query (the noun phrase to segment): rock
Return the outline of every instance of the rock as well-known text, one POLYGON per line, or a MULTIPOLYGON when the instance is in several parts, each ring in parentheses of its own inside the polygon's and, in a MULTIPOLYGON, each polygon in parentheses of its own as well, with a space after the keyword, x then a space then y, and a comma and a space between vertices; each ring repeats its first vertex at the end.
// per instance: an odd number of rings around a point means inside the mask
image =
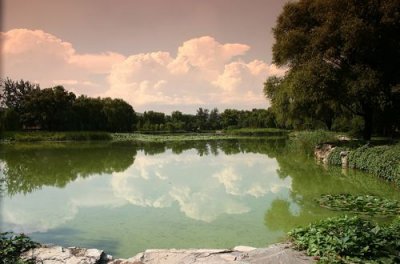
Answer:
POLYGON ((312 257, 306 256, 304 252, 300 252, 293 249, 290 244, 276 244, 270 246, 266 248, 258 249, 252 251, 248 253, 248 257, 244 263, 259 264, 307 264, 316 262, 312 257))
POLYGON ((313 258, 305 255, 304 252, 299 252, 291 248, 290 244, 276 244, 269 247, 260 249, 244 246, 237 246, 231 250, 225 249, 196 249, 178 250, 174 249, 166 250, 147 250, 144 252, 137 255, 133 258, 125 260, 115 260, 109 264, 273 264, 277 263, 294 264, 308 264, 317 262, 313 258))
POLYGON ((316 157, 317 161, 321 162, 324 164, 328 164, 328 158, 330 154, 335 148, 335 146, 331 144, 325 143, 317 146, 316 147, 314 151, 315 159, 316 157))
POLYGON ((349 152, 350 151, 341 151, 340 153, 342 168, 348 168, 349 164, 348 156, 349 152))
POLYGON ((59 246, 47 245, 43 245, 38 248, 32 249, 22 254, 22 258, 27 260, 30 259, 34 259, 36 263, 47 264, 88 264, 107 263, 107 256, 102 250, 94 249, 87 249, 74 247, 64 248, 59 246))
POLYGON ((250 251, 254 250, 257 248, 246 246, 237 246, 232 249, 235 251, 247 252, 250 251))
POLYGON ((303 252, 299 252, 293 249, 290 244, 277 244, 264 248, 256 249, 256 248, 244 246, 238 246, 232 249, 153 249, 140 253, 133 257, 128 259, 120 259, 112 260, 111 256, 105 254, 102 250, 77 248, 76 247, 66 248, 47 245, 28 251, 21 256, 25 259, 35 258, 36 263, 47 264, 148 264, 276 264, 282 263, 289 264, 306 264, 315 263, 314 259, 305 255, 303 252))

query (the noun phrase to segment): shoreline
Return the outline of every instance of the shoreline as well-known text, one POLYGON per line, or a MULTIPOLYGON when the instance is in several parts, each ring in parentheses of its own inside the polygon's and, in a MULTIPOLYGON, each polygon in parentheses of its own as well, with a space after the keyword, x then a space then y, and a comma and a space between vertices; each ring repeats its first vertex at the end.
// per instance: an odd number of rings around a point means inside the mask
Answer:
POLYGON ((278 138, 287 137, 289 131, 277 129, 253 129, 249 130, 239 130, 217 131, 193 132, 178 133, 176 132, 164 132, 144 133, 140 132, 120 133, 116 133, 96 131, 65 131, 55 132, 43 131, 21 132, 6 132, 0 135, 0 143, 12 143, 43 142, 69 142, 98 141, 121 142, 130 142, 134 141, 145 142, 153 141, 157 142, 164 141, 182 141, 205 140, 243 139, 254 138, 278 138))
POLYGON ((316 262, 315 258, 306 255, 304 252, 295 250, 291 243, 276 243, 264 248, 257 248, 245 246, 237 246, 231 249, 149 249, 139 253, 127 259, 115 259, 102 250, 71 247, 64 247, 52 245, 42 245, 39 247, 25 252, 21 255, 24 260, 34 259, 35 263, 43 263, 45 264, 60 263, 111 264, 194 264, 198 263, 207 264, 227 264, 231 263, 244 264, 273 264, 277 263, 294 264, 308 264, 316 262))

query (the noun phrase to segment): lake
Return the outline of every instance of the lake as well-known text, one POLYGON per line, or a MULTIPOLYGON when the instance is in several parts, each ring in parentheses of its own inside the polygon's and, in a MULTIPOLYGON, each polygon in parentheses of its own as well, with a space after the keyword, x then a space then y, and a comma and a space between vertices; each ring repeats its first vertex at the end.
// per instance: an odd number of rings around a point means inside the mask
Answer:
POLYGON ((38 242, 103 249, 116 257, 129 257, 150 248, 227 248, 239 245, 261 247, 284 240, 286 232, 297 226, 304 225, 316 220, 340 214, 320 207, 315 201, 321 194, 332 193, 375 194, 382 197, 400 200, 400 195, 392 186, 366 173, 334 167, 327 168, 302 154, 287 151, 285 139, 255 139, 251 140, 190 141, 159 143, 63 143, 7 144, 0 146, 0 177, 4 178, 0 227, 2 231, 25 232, 38 242))

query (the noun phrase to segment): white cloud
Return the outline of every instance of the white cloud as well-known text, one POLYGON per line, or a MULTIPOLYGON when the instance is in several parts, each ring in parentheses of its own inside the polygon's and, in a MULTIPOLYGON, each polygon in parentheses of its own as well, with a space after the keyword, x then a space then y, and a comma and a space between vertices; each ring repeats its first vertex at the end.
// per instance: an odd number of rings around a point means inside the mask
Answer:
POLYGON ((180 209, 187 217, 206 222, 211 222, 224 214, 242 214, 250 211, 251 207, 243 201, 243 197, 252 197, 259 198, 271 193, 289 192, 291 185, 290 178, 282 180, 276 175, 277 163, 274 159, 265 159, 264 155, 247 153, 245 161, 241 154, 225 156, 205 156, 201 158, 193 151, 187 151, 179 155, 171 155, 170 153, 148 156, 137 153, 134 166, 123 172, 113 174, 111 183, 115 197, 138 206, 159 208, 170 207, 174 202, 178 203, 180 209), (179 166, 179 171, 175 170, 179 166))
POLYGON ((159 52, 134 55, 129 57, 123 62, 114 65, 109 77, 110 88, 104 95, 114 97, 123 97, 141 110, 150 109, 154 104, 167 105, 184 106, 192 105, 231 107, 237 106, 243 108, 266 107, 266 101, 262 93, 263 82, 270 75, 281 75, 283 71, 260 60, 255 60, 247 63, 235 57, 243 55, 251 48, 243 44, 221 44, 211 37, 205 36, 186 41, 178 49, 176 57, 172 57, 169 52, 159 52))
POLYGON ((62 81, 58 85, 64 85, 72 90, 82 93, 92 95, 99 93, 98 89, 88 89, 88 86, 92 87, 100 87, 96 83, 96 75, 103 75, 103 87, 105 83, 106 76, 111 70, 112 65, 125 59, 123 55, 112 52, 107 52, 96 54, 81 54, 76 51, 71 43, 63 41, 55 36, 40 30, 14 29, 0 34, 0 39, 2 46, 3 75, 15 79, 23 79, 38 82, 43 87, 54 86, 56 81, 62 81))
POLYGON ((116 52, 108 51, 97 53, 80 53, 74 49, 73 44, 62 40, 55 36, 40 30, 14 29, 0 34, 2 44, 3 75, 15 79, 22 79, 39 82, 43 88, 60 84, 78 94, 86 94, 90 96, 106 96, 122 98, 132 104, 135 109, 141 111, 152 109, 164 110, 177 109, 190 109, 194 110, 198 107, 240 108, 266 107, 267 103, 262 92, 264 82, 269 75, 282 75, 284 71, 261 60, 244 61, 243 56, 251 49, 248 45, 237 43, 221 43, 209 36, 203 36, 185 41, 177 49, 176 55, 163 51, 157 51, 132 55, 127 57, 116 52))

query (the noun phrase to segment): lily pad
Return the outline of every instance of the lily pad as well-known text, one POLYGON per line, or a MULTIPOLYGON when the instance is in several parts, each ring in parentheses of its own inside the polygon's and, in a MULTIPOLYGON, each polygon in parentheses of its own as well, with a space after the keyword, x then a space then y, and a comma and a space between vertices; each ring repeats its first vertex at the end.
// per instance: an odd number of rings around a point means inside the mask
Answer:
POLYGON ((392 215, 400 215, 400 202, 393 200, 382 198, 372 195, 355 195, 344 193, 346 194, 325 194, 320 197, 317 201, 321 207, 327 208, 331 210, 342 211, 375 215, 389 216, 392 215))

